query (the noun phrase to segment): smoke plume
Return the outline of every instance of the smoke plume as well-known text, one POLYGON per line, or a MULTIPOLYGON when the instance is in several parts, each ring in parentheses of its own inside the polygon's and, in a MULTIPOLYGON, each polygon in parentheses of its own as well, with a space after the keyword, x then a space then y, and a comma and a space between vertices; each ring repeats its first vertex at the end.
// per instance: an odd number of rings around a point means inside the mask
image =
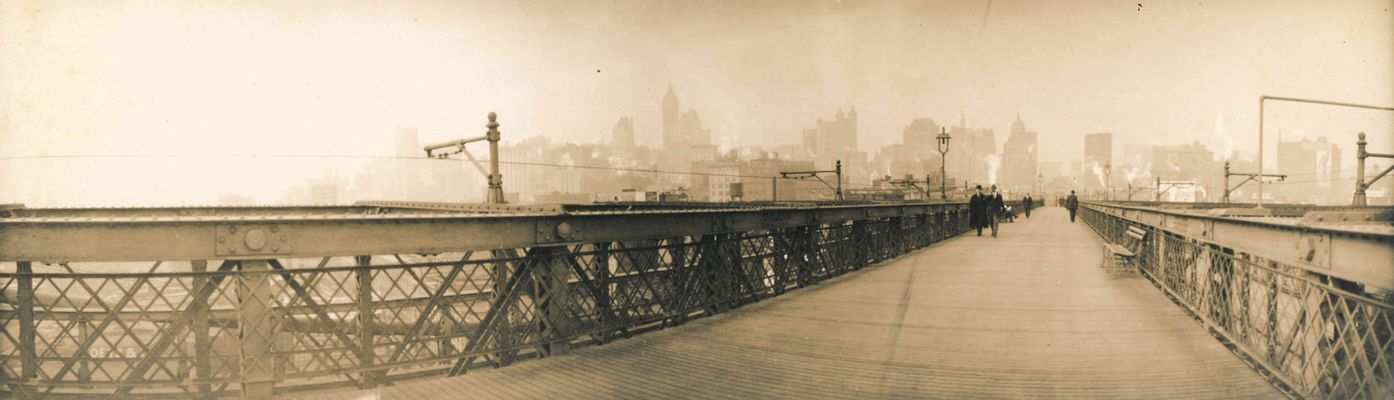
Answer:
POLYGON ((988 164, 988 174, 989 184, 996 185, 998 180, 997 176, 1001 161, 1001 157, 999 155, 991 154, 984 157, 985 162, 988 164))

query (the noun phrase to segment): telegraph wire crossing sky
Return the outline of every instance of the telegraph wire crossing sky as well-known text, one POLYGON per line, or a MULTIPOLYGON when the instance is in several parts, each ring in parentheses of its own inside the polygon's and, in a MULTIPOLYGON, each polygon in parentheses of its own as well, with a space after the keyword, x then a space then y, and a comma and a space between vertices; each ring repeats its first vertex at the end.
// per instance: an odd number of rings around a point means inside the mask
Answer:
MULTIPOLYGON (((859 114, 859 150, 871 153, 900 140, 901 132, 916 117, 952 126, 962 113, 970 126, 995 130, 1000 145, 1017 114, 1040 136, 1040 160, 1066 163, 1081 158, 1083 134, 1110 131, 1118 146, 1201 142, 1218 154, 1257 152, 1258 95, 1287 95, 1383 105, 1394 105, 1394 1, 1363 1, 1334 3, 1253 1, 1176 3, 966 1, 962 2, 584 3, 520 1, 461 5, 447 2, 290 4, 173 4, 153 2, 68 3, 6 2, 0 5, 0 157, 147 154, 392 154, 392 133, 403 127, 419 129, 422 143, 480 134, 485 113, 498 112, 506 143, 541 136, 555 142, 592 143, 605 140, 618 117, 632 117, 639 144, 659 145, 660 99, 670 84, 724 149, 750 145, 770 147, 798 142, 801 131, 854 106, 859 114)), ((6 194, 38 191, 73 194, 115 180, 138 188, 197 179, 197 173, 153 162, 115 170, 82 160, 6 160, 0 178, 6 194)), ((1286 138, 1326 136, 1353 157, 1355 132, 1368 132, 1372 152, 1394 149, 1394 117, 1388 113, 1271 103, 1264 114, 1271 155, 1279 132, 1286 138)), ((222 191, 293 179, 284 162, 221 169, 202 189, 222 191)))

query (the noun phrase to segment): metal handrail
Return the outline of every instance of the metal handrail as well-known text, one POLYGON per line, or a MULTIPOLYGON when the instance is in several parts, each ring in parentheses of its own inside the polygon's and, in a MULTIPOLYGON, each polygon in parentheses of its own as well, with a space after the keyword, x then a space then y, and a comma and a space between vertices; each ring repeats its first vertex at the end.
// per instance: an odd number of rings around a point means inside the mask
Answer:
POLYGON ((1230 247, 1192 232, 1172 229, 1152 219, 1109 212, 1110 204, 1088 203, 1080 209, 1084 222, 1107 240, 1119 240, 1128 227, 1141 227, 1151 232, 1139 247, 1139 272, 1226 342, 1253 366, 1261 371, 1293 398, 1388 398, 1394 391, 1394 356, 1387 350, 1394 349, 1394 296, 1371 285, 1362 285, 1331 275, 1329 271, 1293 264, 1269 254, 1230 247))
MULTIPOLYGON (((148 259, 164 270, 138 273, 34 272, 35 260, 9 263, 12 272, 0 272, 0 292, 8 293, 0 307, 0 322, 11 335, 0 335, 3 394, 19 398, 55 396, 101 397, 261 395, 330 385, 369 387, 400 377, 510 363, 520 357, 543 357, 567 352, 570 347, 601 343, 658 326, 668 326, 801 288, 957 235, 967 229, 966 209, 961 203, 816 207, 807 209, 616 213, 589 216, 527 215, 507 219, 547 228, 553 240, 532 238, 526 246, 476 251, 469 245, 424 256, 399 257, 416 252, 313 256, 253 255, 182 262, 174 250, 167 259, 148 259), (612 236, 590 218, 662 218, 702 222, 670 227, 646 236, 623 231, 612 236), (120 349, 120 357, 97 357, 103 348, 120 349), (303 258, 303 268, 289 263, 303 258)), ((415 227, 365 220, 343 229, 378 229, 382 235, 415 227)), ((499 218, 462 218, 450 224, 493 223, 499 218)), ((167 223, 135 224, 121 229, 166 229, 167 223)), ((50 242, 51 254, 61 254, 66 242, 50 242)), ((306 228, 287 223, 279 233, 306 228)), ((152 255, 165 243, 146 243, 152 255)), ((14 227, 0 222, 0 237, 14 227)))

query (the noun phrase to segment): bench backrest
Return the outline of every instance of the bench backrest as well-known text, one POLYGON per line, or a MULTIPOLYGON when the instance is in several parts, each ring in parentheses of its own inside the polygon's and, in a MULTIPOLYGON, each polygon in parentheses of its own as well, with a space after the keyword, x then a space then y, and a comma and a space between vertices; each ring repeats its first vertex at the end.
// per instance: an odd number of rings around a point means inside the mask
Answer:
POLYGON ((1147 232, 1143 229, 1136 226, 1130 226, 1128 229, 1126 234, 1133 239, 1139 241, 1143 240, 1145 237, 1147 232))

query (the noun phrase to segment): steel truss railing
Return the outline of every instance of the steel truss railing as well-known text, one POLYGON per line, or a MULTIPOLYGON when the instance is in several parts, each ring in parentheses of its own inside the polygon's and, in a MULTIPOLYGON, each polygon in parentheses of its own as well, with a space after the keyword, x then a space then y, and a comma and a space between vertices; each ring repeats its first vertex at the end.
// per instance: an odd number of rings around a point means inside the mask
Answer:
POLYGON ((824 222, 810 214, 809 223, 789 225, 787 217, 762 229, 732 230, 719 224, 691 226, 688 234, 637 239, 591 240, 497 249, 444 252, 238 258, 187 261, 165 260, 119 264, 13 261, 0 277, 0 325, 0 364, 6 395, 18 398, 116 397, 169 398, 261 397, 334 386, 372 387, 394 379, 435 374, 462 374, 473 368, 505 366, 516 360, 562 354, 575 347, 598 344, 720 312, 832 278, 967 231, 967 215, 963 203, 920 207, 883 217, 884 211, 845 208, 838 212, 861 217, 824 222), (134 265, 144 272, 100 273, 92 270, 115 267, 130 271, 134 265))
POLYGON ((1080 209, 1082 219, 1104 239, 1114 243, 1121 241, 1130 225, 1149 231, 1137 254, 1140 272, 1251 364, 1292 397, 1331 399, 1394 399, 1394 299, 1372 287, 1322 274, 1297 265, 1276 261, 1261 254, 1245 253, 1182 233, 1101 211, 1101 205, 1085 204, 1080 209))

